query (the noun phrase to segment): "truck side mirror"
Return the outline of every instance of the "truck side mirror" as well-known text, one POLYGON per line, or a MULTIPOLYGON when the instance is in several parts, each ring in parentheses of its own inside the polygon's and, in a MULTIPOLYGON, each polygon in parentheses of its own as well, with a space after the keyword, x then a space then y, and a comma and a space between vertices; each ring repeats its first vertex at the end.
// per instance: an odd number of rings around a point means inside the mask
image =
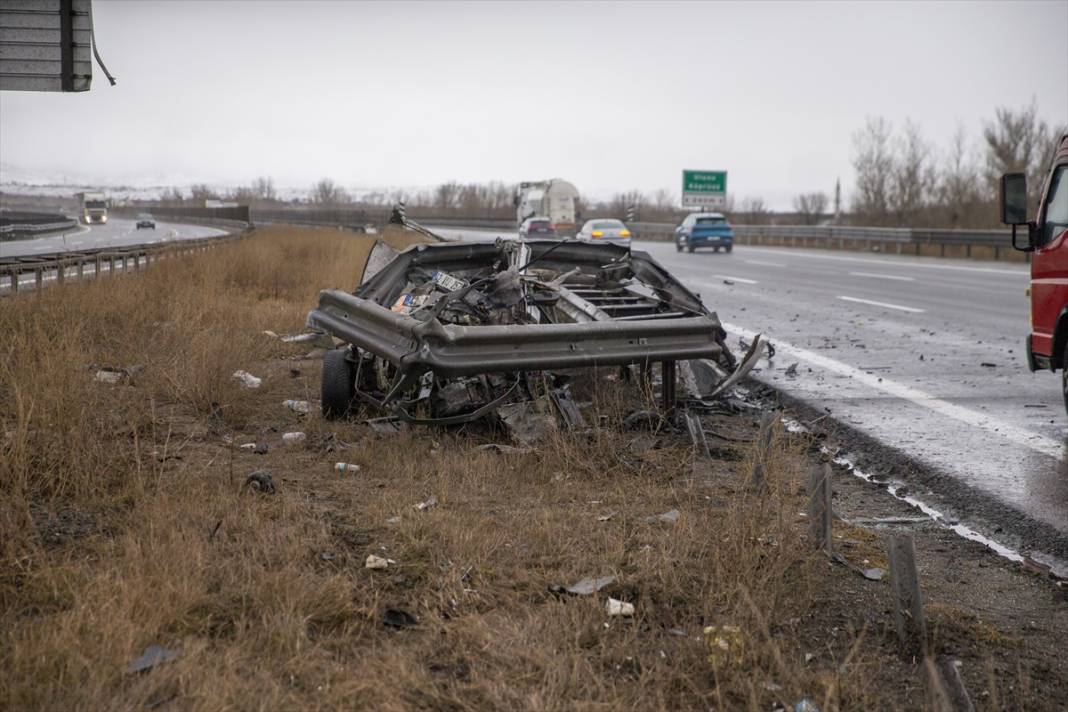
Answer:
POLYGON ((1027 194, 1026 175, 1022 173, 1007 173, 1002 175, 1000 183, 999 200, 1001 223, 1009 225, 1020 225, 1027 224, 1027 194))
POLYGON ((1033 231, 1034 225, 1028 221, 1027 214, 1028 195, 1027 190, 1026 175, 1022 173, 1007 173, 1002 175, 999 187, 999 208, 1001 223, 1012 226, 1012 246, 1019 251, 1034 251, 1033 231), (1017 227, 1021 225, 1027 226, 1027 244, 1022 246, 1017 243, 1017 227))

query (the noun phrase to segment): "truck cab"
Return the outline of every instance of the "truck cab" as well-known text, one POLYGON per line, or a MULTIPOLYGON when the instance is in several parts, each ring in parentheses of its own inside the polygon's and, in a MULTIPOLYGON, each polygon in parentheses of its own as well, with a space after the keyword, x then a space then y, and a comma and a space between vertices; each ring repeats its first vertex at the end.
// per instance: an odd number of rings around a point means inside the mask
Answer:
POLYGON ((1043 185, 1036 219, 1028 220, 1028 193, 1025 173, 1011 173, 1002 175, 1000 189, 1000 210, 1002 222, 1013 227, 1013 248, 1031 253, 1031 331, 1027 338, 1026 349, 1029 368, 1033 371, 1038 370, 1062 371, 1062 388, 1068 409, 1068 293, 1068 133, 1062 137, 1043 185))

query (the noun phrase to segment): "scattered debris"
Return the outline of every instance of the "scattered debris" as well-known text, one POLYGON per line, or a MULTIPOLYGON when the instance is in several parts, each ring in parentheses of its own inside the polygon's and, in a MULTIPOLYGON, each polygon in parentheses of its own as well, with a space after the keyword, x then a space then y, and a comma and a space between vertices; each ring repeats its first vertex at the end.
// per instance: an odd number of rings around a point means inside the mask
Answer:
POLYGON ((613 512, 606 515, 602 515, 597 517, 597 522, 608 522, 617 514, 613 512))
POLYGON ((874 567, 860 570, 861 575, 866 579, 874 581, 879 581, 883 579, 885 572, 882 568, 874 567))
POLYGON ((635 610, 634 604, 613 598, 607 598, 605 605, 605 611, 608 616, 613 617, 633 617, 635 610))
POLYGON ((259 378, 244 370, 237 370, 232 374, 234 378, 241 381, 246 388, 253 389, 258 389, 262 384, 262 378, 259 378))
POLYGON ((359 473, 361 469, 360 465, 351 463, 341 462, 336 462, 334 466, 334 470, 341 474, 352 473, 359 473))
POLYGON ((650 516, 645 518, 645 522, 652 522, 675 523, 679 519, 681 512, 677 509, 673 509, 658 515, 650 516))
POLYGON ((125 670, 129 674, 148 671, 156 666, 176 659, 181 656, 181 651, 177 650, 169 649, 159 645, 151 645, 145 649, 141 655, 128 663, 125 670))
POLYGON ((437 505, 438 501, 436 496, 432 495, 428 499, 413 506, 418 511, 425 511, 437 505))
POLYGON ((262 333, 267 336, 273 338, 279 338, 279 336, 276 332, 269 330, 264 330, 262 333))
POLYGON ((818 706, 808 698, 802 698, 793 706, 793 712, 821 712, 818 706))
POLYGON ((982 362, 980 367, 991 368, 996 368, 997 364, 990 362, 982 362))
POLYGON ((545 398, 537 401, 528 401, 501 406, 498 410, 498 415, 514 440, 521 446, 528 446, 546 440, 556 429, 556 423, 553 417, 547 411, 545 398))
POLYGON ((401 517, 397 516, 392 516, 394 517, 387 518, 386 521, 387 524, 397 524, 401 522, 401 517))
POLYGON ((262 494, 274 494, 276 490, 273 481, 271 472, 267 470, 257 470, 250 474, 246 479, 245 486, 262 494))
POLYGON ((364 421, 377 435, 390 436, 398 434, 407 429, 407 424, 394 417, 383 417, 364 421))
POLYGON ((288 399, 282 402, 284 406, 293 411, 299 413, 310 413, 312 409, 310 402, 302 400, 296 400, 288 399))
POLYGON ((529 454, 535 452, 535 448, 521 448, 503 444, 491 443, 478 446, 474 449, 486 451, 492 451, 501 454, 509 454, 518 455, 529 454))
POLYGON ((418 618, 406 610, 399 608, 386 608, 382 615, 382 622, 387 626, 399 629, 410 628, 418 625, 418 618))
POLYGON ((254 443, 247 443, 240 445, 240 449, 252 452, 256 450, 259 444, 252 442, 254 443))
POLYGON ((590 577, 586 577, 565 588, 566 592, 576 595, 590 595, 599 591, 609 585, 616 581, 616 577, 610 575, 596 578, 590 577))
POLYGON ((299 431, 292 432, 283 433, 282 438, 283 444, 288 447, 292 447, 302 445, 307 441, 307 437, 306 433, 299 431))
POLYGON ((792 378, 797 376, 798 368, 798 363, 794 362, 787 367, 784 372, 785 376, 792 378))
POLYGON ((102 367, 90 366, 90 369, 97 368, 94 377, 96 381, 113 385, 129 379, 145 368, 140 364, 136 364, 131 366, 119 368, 111 367, 102 367))
POLYGON ((714 625, 703 628, 709 655, 709 662, 714 665, 720 665, 724 664, 735 665, 741 664, 744 659, 744 638, 740 628, 732 625, 714 625))
POLYGON ((369 554, 365 561, 365 569, 380 570, 388 568, 389 564, 389 560, 374 554, 369 554))

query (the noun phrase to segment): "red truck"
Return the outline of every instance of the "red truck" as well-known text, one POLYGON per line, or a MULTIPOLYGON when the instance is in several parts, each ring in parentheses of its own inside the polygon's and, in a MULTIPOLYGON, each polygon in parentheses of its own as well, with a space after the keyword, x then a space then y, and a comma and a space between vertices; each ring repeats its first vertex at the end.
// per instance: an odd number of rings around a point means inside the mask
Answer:
POLYGON ((1062 389, 1068 410, 1068 133, 1062 137, 1043 186, 1037 218, 1032 221, 1028 220, 1028 193, 1025 173, 1008 173, 1002 176, 1000 186, 1000 213, 1002 222, 1012 226, 1013 248, 1032 253, 1030 293, 1031 305, 1031 332, 1027 338, 1026 349, 1029 368, 1033 371, 1043 369, 1062 371, 1062 389), (1019 244, 1017 226, 1026 226, 1026 244, 1019 244))

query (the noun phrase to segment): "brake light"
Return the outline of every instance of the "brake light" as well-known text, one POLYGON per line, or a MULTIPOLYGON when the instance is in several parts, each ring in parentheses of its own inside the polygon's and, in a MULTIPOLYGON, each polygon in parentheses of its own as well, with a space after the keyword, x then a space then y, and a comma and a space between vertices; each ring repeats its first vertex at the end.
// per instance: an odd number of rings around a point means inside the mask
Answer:
POLYGON ((601 237, 604 235, 603 231, 597 230, 595 230, 591 232, 591 236, 594 237, 601 237))
POLYGON ((631 233, 628 229, 624 229, 619 232, 621 237, 630 237, 631 233))

